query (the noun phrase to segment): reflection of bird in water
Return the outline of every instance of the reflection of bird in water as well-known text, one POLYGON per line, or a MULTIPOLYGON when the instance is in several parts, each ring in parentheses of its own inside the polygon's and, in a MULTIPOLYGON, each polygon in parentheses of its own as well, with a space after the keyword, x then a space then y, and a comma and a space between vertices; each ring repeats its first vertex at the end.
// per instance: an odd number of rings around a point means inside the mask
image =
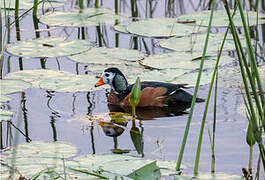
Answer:
MULTIPOLYGON (((142 81, 141 84, 141 95, 139 104, 136 106, 141 107, 148 107, 152 106, 161 107, 167 106, 171 107, 180 105, 181 104, 191 104, 193 96, 187 92, 183 90, 185 88, 185 84, 176 84, 159 82, 147 81, 142 81)), ((121 71, 117 68, 108 68, 103 72, 101 77, 95 86, 97 87, 108 83, 111 87, 111 91, 108 97, 109 104, 119 105, 124 106, 130 106, 129 99, 129 95, 133 86, 134 85, 129 85, 125 77, 121 71)), ((195 102, 203 102, 203 99, 197 98, 195 102)))
POLYGON ((121 126, 123 125, 119 125, 112 122, 104 122, 100 121, 99 124, 102 128, 104 133, 105 133, 106 136, 115 137, 119 136, 123 133, 125 129, 124 128, 126 125, 123 127, 121 126))

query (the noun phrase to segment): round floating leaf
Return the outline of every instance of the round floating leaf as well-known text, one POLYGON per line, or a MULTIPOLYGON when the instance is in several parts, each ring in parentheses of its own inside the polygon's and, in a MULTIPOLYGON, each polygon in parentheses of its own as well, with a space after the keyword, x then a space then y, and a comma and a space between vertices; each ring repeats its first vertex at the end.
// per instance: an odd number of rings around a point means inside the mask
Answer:
MULTIPOLYGON (((153 37, 163 37, 180 36, 184 36, 198 31, 196 27, 183 24, 179 23, 177 23, 177 19, 173 18, 151 18, 153 19, 142 20, 133 22, 127 26, 126 30, 130 33, 142 36, 153 37)), ((200 30, 204 29, 205 28, 200 28, 200 30)))
MULTIPOLYGON (((194 87, 196 84, 198 73, 199 72, 191 72, 193 73, 189 73, 179 76, 172 81, 172 83, 180 84, 187 83, 189 87, 194 87)), ((213 72, 214 71, 207 72, 209 71, 204 71, 202 74, 200 81, 200 85, 205 85, 210 83, 211 81, 212 76, 213 72)))
POLYGON ((115 12, 109 9, 99 8, 85 8, 87 9, 79 10, 73 10, 70 12, 56 12, 48 13, 40 17, 40 22, 52 26, 73 26, 77 27, 82 26, 97 26, 101 24, 114 24, 116 20, 121 21, 122 21, 128 18, 127 17, 120 15, 115 14, 115 12))
POLYGON ((233 180, 244 180, 246 179, 242 176, 235 175, 231 175, 223 173, 215 173, 214 175, 209 173, 210 174, 203 174, 199 173, 201 174, 197 177, 192 176, 194 175, 183 175, 175 176, 174 179, 177 180, 192 180, 190 179, 199 180, 228 180, 226 179, 233 180))
MULTIPOLYGON (((230 68, 222 69, 219 73, 219 78, 222 80, 217 83, 221 84, 219 85, 226 88, 235 88, 239 89, 239 87, 244 87, 244 83, 243 82, 241 73, 240 68, 236 67, 234 67, 230 68)), ((260 66, 262 67, 258 67, 258 70, 260 75, 261 81, 263 84, 264 87, 265 85, 265 66, 260 66)))
MULTIPOLYGON (((37 8, 42 9, 54 8, 58 7, 63 6, 66 1, 64 0, 45 0, 37 6, 39 7, 37 8)), ((19 9, 29 9, 33 7, 33 4, 34 0, 19 0, 19 9)), ((5 3, 5 7, 8 9, 15 9, 15 2, 17 1, 11 0, 1 0, 0 3, 0 7, 3 8, 4 8, 4 1, 5 3)))
MULTIPOLYGON (((190 20, 195 20, 195 24, 197 25, 204 26, 208 26, 209 22, 210 16, 211 11, 202 11, 198 12, 195 12, 190 14, 186 14, 181 16, 177 18, 177 21, 182 22, 184 22, 190 20)), ((218 10, 214 12, 213 17, 212 26, 215 27, 221 27, 228 26, 229 22, 229 20, 227 14, 225 10, 218 10)), ((257 12, 252 11, 248 11, 248 17, 249 21, 248 21, 250 26, 256 24, 256 18, 257 12)), ((233 19, 235 26, 242 26, 242 22, 241 18, 240 13, 239 11, 236 11, 236 14, 233 19)), ((258 25, 259 24, 265 23, 265 14, 263 13, 259 13, 258 25)), ((246 14, 245 12, 245 16, 246 18, 246 14)))
MULTIPOLYGON (((187 52, 203 52, 204 45, 206 36, 206 34, 191 34, 190 36, 180 37, 174 37, 164 40, 160 41, 159 44, 162 47, 180 52, 186 51, 187 52)), ((209 55, 217 55, 217 53, 221 46, 224 36, 225 35, 220 33, 218 34, 210 34, 207 51, 208 56, 209 55)), ((235 49, 234 41, 232 36, 233 35, 229 34, 228 35, 225 42, 223 50, 231 50, 235 49)), ((240 38, 243 39, 243 37, 240 38)), ((244 42, 246 41, 241 41, 244 42)))
POLYGON ((109 64, 120 64, 124 62, 125 61, 135 61, 143 59, 146 56, 141 52, 136 50, 121 48, 109 48, 101 47, 99 48, 91 48, 90 50, 77 55, 69 56, 69 58, 75 61, 83 63, 102 64, 102 65, 109 64))
POLYGON ((114 30, 122 33, 129 33, 127 30, 127 25, 123 24, 116 24, 118 25, 114 25, 113 28, 114 30))
POLYGON ((16 153, 16 157, 33 158, 68 158, 76 155, 78 151, 76 147, 68 143, 58 142, 50 142, 34 141, 30 143, 21 144, 10 148, 6 150, 2 153, 3 157, 8 158, 12 158, 13 154, 12 154, 14 150, 16 153))
POLYGON ((41 69, 39 70, 27 70, 19 71, 7 74, 5 78, 8 79, 16 79, 25 81, 29 83, 31 83, 34 88, 39 88, 39 83, 44 80, 47 79, 54 77, 65 76, 70 75, 68 74, 72 75, 72 74, 67 72, 61 71, 51 70, 45 69, 41 69))
MULTIPOLYGON (((174 68, 178 68, 187 69, 191 70, 199 68, 200 66, 201 53, 196 52, 198 53, 193 54, 181 52, 175 52, 173 53, 157 54, 146 57, 142 63, 142 64, 159 69, 174 68)), ((204 62, 204 68, 214 68, 216 63, 216 57, 208 56, 204 62)), ((226 56, 222 56, 220 60, 219 65, 222 66, 233 62, 233 58, 226 56)))
MULTIPOLYGON (((0 95, 0 103, 2 103, 10 101, 12 98, 8 96, 1 94, 0 95)), ((2 88, 2 86, 0 87, 2 88)), ((2 89, 0 90, 2 91, 2 89)))
POLYGON ((0 110, 0 123, 2 120, 6 121, 11 120, 12 116, 13 116, 13 112, 1 109, 0 110))
POLYGON ((98 79, 94 76, 96 75, 76 75, 72 74, 68 73, 70 74, 65 74, 64 76, 54 77, 50 77, 49 79, 43 80, 40 84, 40 88, 42 88, 52 90, 58 92, 84 92, 94 90, 95 83, 96 83, 98 79))
POLYGON ((19 92, 25 91, 26 89, 31 88, 31 84, 22 80, 14 79, 2 79, 1 81, 0 79, 1 94, 3 95, 19 92))
POLYGON ((190 71, 191 70, 177 69, 164 69, 162 70, 146 70, 139 75, 140 79, 143 81, 153 81, 166 82, 170 82, 174 80, 177 77, 184 74, 185 73, 190 71))
POLYGON ((66 56, 80 53, 87 50, 92 47, 92 43, 86 40, 75 40, 65 41, 65 37, 43 37, 36 39, 19 41, 13 44, 9 44, 7 47, 7 51, 12 54, 19 56, 26 57, 53 57, 66 56))
MULTIPOLYGON (((1 158, 4 163, 10 166, 14 167, 24 176, 29 179, 33 178, 35 175, 50 174, 46 172, 50 171, 50 173, 55 172, 63 176, 64 170, 64 166, 68 166, 68 162, 64 159, 77 155, 77 149, 72 145, 67 143, 57 142, 43 142, 35 141, 33 142, 19 145, 6 150, 1 154, 1 158), (15 159, 13 162, 13 157, 15 159)), ((71 164, 75 164, 72 161, 71 164)), ((10 172, 7 172, 4 174, 8 173, 10 172)))

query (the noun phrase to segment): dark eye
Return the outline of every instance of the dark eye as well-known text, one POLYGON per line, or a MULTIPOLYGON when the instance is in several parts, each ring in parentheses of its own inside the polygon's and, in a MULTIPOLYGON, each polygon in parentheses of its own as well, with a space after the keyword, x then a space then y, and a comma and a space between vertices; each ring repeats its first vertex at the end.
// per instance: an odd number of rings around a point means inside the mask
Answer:
POLYGON ((109 74, 105 74, 106 77, 109 77, 109 74))

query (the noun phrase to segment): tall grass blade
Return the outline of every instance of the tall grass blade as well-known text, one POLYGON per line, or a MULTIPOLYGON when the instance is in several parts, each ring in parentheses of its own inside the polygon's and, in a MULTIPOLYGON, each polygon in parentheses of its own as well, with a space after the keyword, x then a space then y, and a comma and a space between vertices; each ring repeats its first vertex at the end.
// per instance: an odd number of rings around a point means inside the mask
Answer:
MULTIPOLYGON (((208 28, 206 39, 201 61, 200 68, 197 79, 195 88, 193 97, 190 111, 184 134, 184 136, 182 142, 181 148, 179 154, 177 163, 176 168, 177 171, 179 171, 181 165, 184 152, 187 139, 189 131, 191 121, 195 104, 196 99, 199 87, 201 76, 203 68, 205 57, 207 49, 208 41, 211 27, 213 16, 214 8, 215 10, 216 1, 214 0, 212 4, 212 7, 208 28)), ((196 173, 196 168, 194 171, 195 175, 196 173)))
POLYGON ((38 0, 34 0, 33 5, 33 17, 37 17, 38 3, 39 5, 38 0))
MULTIPOLYGON (((227 0, 224 0, 224 5, 231 25, 231 29, 238 57, 240 68, 246 94, 248 106, 249 106, 251 118, 251 123, 253 127, 253 132, 260 151, 261 157, 263 164, 264 170, 265 172, 265 150, 263 144, 261 135, 258 123, 257 122, 261 120, 264 126, 264 121, 263 117, 264 112, 261 108, 261 105, 258 97, 254 79, 255 77, 257 80, 258 86, 262 85, 258 83, 259 75, 256 71, 257 69, 256 65, 256 59, 254 56, 253 50, 251 46, 250 38, 248 30, 248 28, 245 21, 244 20, 243 10, 240 1, 237 1, 242 18, 243 23, 245 27, 244 28, 247 40, 248 45, 248 52, 253 55, 250 55, 251 67, 254 69, 256 69, 253 73, 251 73, 246 60, 244 52, 235 27, 231 17, 230 10, 228 6, 227 0), (249 89, 248 81, 247 80, 251 81, 250 82, 251 88, 253 92, 256 106, 258 110, 258 115, 256 115, 256 114, 249 89)), ((259 91, 260 89, 262 93, 263 91, 261 86, 261 90, 260 87, 259 87, 259 91)), ((263 96, 261 93, 261 98, 262 100, 263 96)), ((264 98, 263 100, 260 101, 264 101, 264 98)))

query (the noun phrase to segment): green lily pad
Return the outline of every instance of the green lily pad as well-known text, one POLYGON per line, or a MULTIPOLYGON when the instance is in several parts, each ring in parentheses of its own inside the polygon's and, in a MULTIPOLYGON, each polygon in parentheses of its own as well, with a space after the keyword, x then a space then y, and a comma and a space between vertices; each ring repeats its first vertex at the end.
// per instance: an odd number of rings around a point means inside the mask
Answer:
POLYGON ((121 48, 109 48, 101 47, 99 48, 91 48, 90 50, 77 55, 69 56, 68 57, 72 60, 83 63, 102 64, 102 65, 109 64, 120 64, 124 62, 125 61, 135 61, 143 59, 146 56, 141 52, 136 50, 121 48))
POLYGON ((175 78, 188 72, 189 72, 189 70, 179 69, 165 69, 161 70, 146 70, 140 74, 139 75, 141 81, 153 81, 166 82, 170 82, 174 81, 175 78))
MULTIPOLYGON (((39 7, 37 8, 42 9, 54 8, 58 7, 63 6, 66 1, 64 0, 45 0, 37 6, 39 7)), ((19 0, 19 9, 29 9, 33 7, 33 4, 34 0, 19 0)), ((13 0, 0 0, 0 7, 2 8, 6 7, 8 9, 15 9, 15 1, 13 0), (5 1, 5 5, 4 3, 5 1)))
POLYGON ((197 177, 195 177, 191 175, 183 175, 175 176, 174 179, 177 180, 192 180, 190 179, 199 180, 228 180, 226 179, 233 180, 244 180, 246 179, 242 176, 235 175, 231 175, 223 173, 216 173, 213 175, 209 173, 210 174, 201 174, 197 177))
POLYGON ((22 80, 14 79, 2 79, 1 81, 0 79, 1 94, 4 95, 20 92, 21 92, 29 88, 31 88, 31 84, 22 80))
MULTIPOLYGON (((181 84, 186 83, 188 84, 187 87, 194 87, 196 84, 198 73, 199 72, 191 72, 193 73, 189 73, 176 77, 172 83, 181 84)), ((214 71, 204 71, 202 74, 200 81, 200 85, 205 85, 210 83, 212 78, 213 72, 214 71)))
POLYGON ((129 33, 126 28, 127 28, 127 25, 125 24, 116 24, 118 25, 114 25, 113 28, 114 30, 122 33, 129 33))
MULTIPOLYGON (((188 52, 203 52, 204 45, 206 36, 206 34, 191 34, 190 36, 180 37, 174 37, 164 40, 160 41, 159 44, 162 47, 176 51, 181 52, 185 51, 188 52)), ((210 34, 207 51, 207 55, 217 55, 217 53, 221 46, 224 36, 224 34, 219 33, 217 34, 210 34)), ((225 51, 227 50, 231 50, 235 49, 233 38, 231 34, 228 34, 228 35, 225 42, 223 50, 225 51)), ((240 38, 243 39, 243 37, 240 38)), ((244 42, 246 41, 241 41, 244 42)))
POLYGON ((86 26, 97 26, 103 24, 114 24, 116 20, 121 21, 128 19, 127 18, 126 16, 120 15, 115 14, 115 12, 109 9, 99 8, 87 8, 80 11, 78 10, 73 10, 69 12, 58 12, 60 11, 48 13, 40 17, 40 22, 52 26, 69 26, 73 27, 86 26))
MULTIPOLYGON (((142 36, 151 37, 162 37, 181 36, 185 36, 198 31, 198 28, 191 26, 179 23, 177 23, 177 19, 173 18, 151 18, 153 19, 142 20, 133 22, 126 27, 126 30, 130 33, 142 36)), ((205 28, 200 28, 201 31, 205 28)))
POLYGON ((5 79, 14 79, 26 81, 27 83, 31 83, 33 88, 40 88, 39 83, 44 80, 47 79, 54 77, 58 77, 63 76, 74 75, 72 74, 67 72, 61 71, 52 70, 44 69, 39 69, 35 70, 27 70, 19 71, 7 74, 5 77, 5 79))
POLYGON ((10 101, 12 98, 8 96, 1 94, 0 95, 0 103, 2 103, 10 101))
MULTIPOLYGON (((221 80, 221 81, 217 82, 221 85, 220 86, 227 88, 235 88, 239 89, 239 87, 244 87, 244 84, 242 79, 241 72, 239 67, 234 67, 230 68, 223 69, 219 72, 219 76, 221 80)), ((260 66, 262 67, 258 67, 258 70, 260 75, 261 81, 263 84, 264 87, 265 85, 265 66, 260 66)))
POLYGON ((68 143, 60 142, 50 142, 34 141, 30 143, 21 144, 10 148, 4 151, 2 154, 4 158, 12 158, 13 154, 12 153, 14 150, 16 153, 16 158, 22 157, 23 158, 50 158, 68 158, 76 155, 78 151, 76 147, 68 143))
MULTIPOLYGON (((109 172, 126 177, 130 177, 134 179, 138 179, 138 178, 142 179, 146 177, 148 179, 158 179, 156 178, 150 178, 151 176, 156 177, 172 175, 177 173, 175 170, 175 162, 171 161, 157 161, 130 156, 126 155, 114 154, 100 154, 96 155, 86 155, 75 158, 74 161, 78 162, 78 167, 71 166, 75 168, 88 169, 96 171, 105 172, 105 171, 109 172), (153 170, 157 170, 159 172, 152 173, 153 170), (137 172, 138 177, 134 176, 137 172), (160 170, 156 169, 159 167, 160 170)), ((183 165, 182 168, 186 168, 183 165)))
MULTIPOLYGON (((84 92, 94 90, 95 83, 99 80, 94 76, 96 75, 76 75, 72 74, 68 73, 70 74, 66 74, 63 76, 55 77, 57 76, 51 77, 40 82, 40 88, 51 90, 58 92, 84 92)), ((100 89, 101 87, 97 88, 100 89)))
POLYGON ((19 41, 13 44, 9 44, 7 47, 7 51, 12 54, 23 57, 53 57, 66 56, 80 53, 85 51, 91 48, 92 47, 92 43, 86 40, 75 40, 65 41, 65 37, 43 37, 36 39, 19 41))
MULTIPOLYGON (((177 18, 177 21, 182 22, 184 22, 190 20, 195 20, 195 22, 194 24, 202 26, 208 26, 209 22, 210 16, 211 11, 202 11, 198 12, 195 12, 190 14, 186 14, 181 16, 177 18)), ((212 24, 213 27, 223 27, 228 26, 229 22, 229 20, 227 14, 225 10, 218 10, 214 12, 212 24)), ((249 25, 255 25, 256 23, 256 18, 257 12, 252 11, 248 11, 249 25)), ((239 10, 237 10, 236 14, 233 19, 235 26, 242 26, 242 22, 239 10)), ((258 24, 262 24, 265 23, 265 14, 263 13, 259 13, 259 15, 258 24)), ((245 18, 247 17, 245 12, 245 18)), ((231 10, 231 14, 233 11, 234 10, 231 10)))
MULTIPOLYGON (((64 170, 64 166, 67 166, 68 161, 64 159, 77 155, 77 148, 72 145, 67 143, 57 142, 46 142, 34 141, 34 142, 23 144, 13 147, 6 150, 1 154, 1 159, 3 163, 9 165, 10 167, 14 166, 20 174, 29 179, 35 176, 34 175, 43 173, 53 169, 58 173, 63 176, 64 170), (13 155, 16 158, 13 162, 13 155)), ((5 175, 10 172, 5 173, 0 175, 5 175)), ((71 162, 72 165, 75 162, 71 162)))
POLYGON ((13 116, 13 112, 1 109, 0 110, 0 123, 2 121, 6 121, 11 120, 12 116, 13 116))
MULTIPOLYGON (((180 68, 190 70, 196 69, 200 67, 200 60, 194 60, 199 58, 200 59, 201 55, 202 54, 197 52, 194 54, 187 53, 181 52, 174 52, 172 53, 168 53, 151 55, 144 59, 142 63, 144 65, 152 67, 159 69, 174 68, 180 68)), ((205 61, 204 64, 204 68, 214 68, 216 63, 216 57, 212 56, 208 56, 205 61)), ((221 66, 232 63, 234 59, 230 57, 226 56, 222 56, 219 63, 219 66, 221 66)))

